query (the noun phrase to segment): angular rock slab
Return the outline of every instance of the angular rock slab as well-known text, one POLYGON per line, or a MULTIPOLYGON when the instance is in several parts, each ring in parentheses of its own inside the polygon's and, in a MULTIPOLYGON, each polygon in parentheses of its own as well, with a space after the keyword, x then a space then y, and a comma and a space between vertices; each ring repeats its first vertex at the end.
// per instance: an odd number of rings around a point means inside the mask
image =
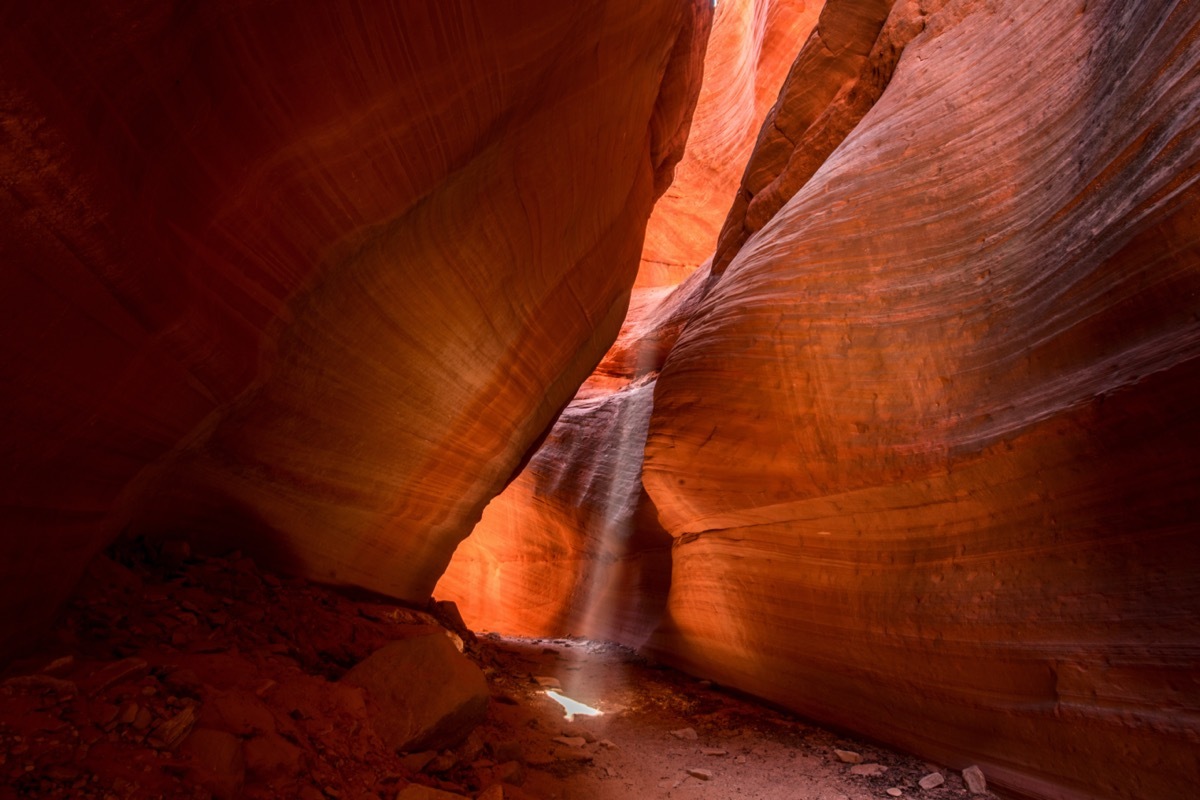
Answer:
POLYGON ((376 731, 389 746, 400 752, 441 749, 457 745, 485 716, 488 699, 488 686, 481 670, 459 652, 442 630, 431 626, 426 632, 393 642, 367 658, 343 676, 342 682, 366 689, 376 708, 373 724, 376 731))

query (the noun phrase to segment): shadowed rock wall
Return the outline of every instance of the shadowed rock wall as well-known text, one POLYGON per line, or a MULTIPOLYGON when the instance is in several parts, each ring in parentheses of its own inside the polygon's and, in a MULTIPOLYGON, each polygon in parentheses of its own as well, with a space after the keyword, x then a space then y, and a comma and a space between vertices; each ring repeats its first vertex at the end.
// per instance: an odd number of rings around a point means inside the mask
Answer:
POLYGON ((129 3, 21 4, 0 11, 1 271, 0 351, 6 387, 1 398, 0 654, 21 642, 53 612, 91 556, 120 531, 185 534, 210 547, 238 546, 277 566, 331 582, 353 583, 414 601, 426 597, 456 544, 603 354, 619 328, 637 268, 644 222, 678 162, 695 100, 711 11, 709 2, 340 3, 129 3))

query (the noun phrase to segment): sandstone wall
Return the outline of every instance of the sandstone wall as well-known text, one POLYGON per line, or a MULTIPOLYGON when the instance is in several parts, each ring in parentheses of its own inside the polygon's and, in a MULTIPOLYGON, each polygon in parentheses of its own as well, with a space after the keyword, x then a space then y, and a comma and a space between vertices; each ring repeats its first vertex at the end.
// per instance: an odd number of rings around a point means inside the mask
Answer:
POLYGON ((710 42, 705 58, 705 75, 684 156, 676 168, 674 183, 656 204, 647 227, 637 286, 676 286, 712 255, 715 240, 732 201, 764 117, 775 101, 793 60, 812 29, 824 4, 823 0, 725 0, 716 5, 710 42))
MULTIPOLYGON (((714 287, 673 348, 658 379, 645 454, 644 484, 675 544, 667 615, 654 645, 658 653, 703 675, 955 766, 978 762, 992 781, 1040 797, 1184 797, 1196 786, 1200 699, 1200 545, 1197 538, 1200 366, 1200 135, 1200 10, 1183 2, 898 3, 859 76, 894 70, 879 97, 803 181, 790 178, 787 168, 809 156, 801 149, 770 159, 776 171, 747 170, 742 209, 777 188, 755 225, 726 224, 741 237, 714 287)), ((764 128, 758 144, 779 148, 780 139, 764 128)), ((774 118, 789 115, 788 88, 774 118)))
POLYGON ((639 483, 642 453, 656 373, 703 290, 707 269, 696 270, 709 256, 752 148, 763 116, 770 107, 796 53, 814 25, 822 4, 803 0, 732 0, 717 5, 704 77, 685 155, 676 169, 674 183, 659 200, 650 219, 630 311, 617 340, 522 474, 486 508, 479 524, 459 548, 435 591, 438 598, 455 600, 471 626, 514 633, 554 636, 564 631, 639 644, 645 641, 661 614, 670 575, 669 541, 639 483), (676 292, 674 286, 691 274, 695 278, 676 292))
POLYGON ((6 388, 1 397, 0 654, 19 643, 52 613, 90 557, 120 531, 190 535, 212 547, 239 546, 280 568, 418 600, 426 597, 452 550, 605 351, 620 327, 653 199, 666 187, 682 149, 698 86, 711 9, 707 1, 444 3, 107 2, 19 4, 0 12, 2 303, 0 343, 6 388))

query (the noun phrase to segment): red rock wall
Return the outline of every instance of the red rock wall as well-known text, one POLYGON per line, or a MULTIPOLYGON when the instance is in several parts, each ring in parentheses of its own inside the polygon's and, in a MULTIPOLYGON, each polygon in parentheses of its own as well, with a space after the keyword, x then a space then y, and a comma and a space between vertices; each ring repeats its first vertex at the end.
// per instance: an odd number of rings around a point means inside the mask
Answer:
POLYGON ((705 75, 685 155, 676 169, 674 182, 656 205, 648 225, 641 266, 628 317, 615 344, 560 419, 544 445, 517 480, 490 503, 470 537, 460 545, 434 593, 438 598, 455 600, 472 627, 529 635, 559 635, 566 632, 643 644, 661 615, 670 575, 669 537, 663 532, 639 482, 645 430, 651 406, 654 377, 704 286, 697 268, 709 255, 765 112, 773 102, 795 54, 812 27, 822 4, 800 0, 732 0, 718 4, 705 61, 705 75), (697 278, 675 293, 672 286, 694 272, 697 278))
POLYGON ((566 633, 642 646, 661 620, 670 583, 672 539, 662 528, 641 483, 642 458, 658 369, 702 293, 704 273, 698 272, 679 288, 638 289, 617 342, 556 423, 547 439, 515 481, 490 502, 470 536, 460 544, 434 591, 436 598, 455 601, 469 627, 530 636, 558 636, 566 633))
POLYGON ((20 4, 0 12, 2 275, 0 437, 4 473, 0 485, 0 654, 19 643, 54 611, 90 557, 120 531, 186 533, 211 546, 237 545, 286 569, 418 600, 427 594, 457 543, 610 344, 623 317, 646 219, 680 155, 698 86, 710 11, 708 2, 475 3, 459 9, 434 0, 394 4, 128 3, 112 0, 81 5, 20 4))
POLYGON ((1200 371, 1200 8, 1184 2, 963 2, 899 3, 878 41, 908 41, 881 96, 805 181, 774 198, 775 210, 747 234, 667 359, 657 383, 645 454, 644 484, 675 544, 667 617, 653 645, 658 653, 701 674, 960 768, 977 761, 992 782, 1040 797, 1186 797, 1195 791, 1200 733, 1200 539, 1197 535, 1200 371))
POLYGON ((656 204, 648 224, 637 286, 675 286, 712 255, 714 243, 735 193, 765 114, 776 100, 781 85, 798 50, 811 31, 824 4, 823 0, 722 0, 715 9, 712 34, 705 60, 705 75, 685 154, 676 169, 673 184, 656 204))

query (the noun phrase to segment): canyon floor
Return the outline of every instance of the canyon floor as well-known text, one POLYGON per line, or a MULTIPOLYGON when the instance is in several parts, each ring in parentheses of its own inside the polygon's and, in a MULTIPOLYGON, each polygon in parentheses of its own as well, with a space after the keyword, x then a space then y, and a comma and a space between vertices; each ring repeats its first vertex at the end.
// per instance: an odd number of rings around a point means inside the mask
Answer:
POLYGON ((455 629, 454 614, 443 605, 424 612, 374 598, 353 598, 308 582, 269 574, 238 554, 222 558, 193 557, 184 547, 158 552, 134 548, 95 561, 75 598, 39 653, 7 666, 0 684, 0 800, 27 798, 126 800, 157 798, 300 798, 306 800, 426 800, 471 797, 487 800, 623 798, 853 800, 898 797, 946 800, 972 797, 959 773, 819 728, 698 679, 652 664, 623 646, 570 638, 533 640, 457 631, 467 654, 483 668, 491 690, 486 719, 464 743, 450 752, 399 755, 388 750, 371 725, 376 709, 361 691, 337 681, 348 669, 411 626, 440 621, 455 629), (565 719, 564 709, 545 692, 558 686, 562 693, 604 714, 565 719), (923 790, 918 781, 937 771, 945 783, 923 790))
POLYGON ((946 800, 972 797, 958 773, 876 746, 830 732, 668 668, 656 667, 625 648, 608 643, 568 639, 538 640, 484 637, 485 651, 498 668, 491 677, 494 688, 518 701, 516 705, 497 704, 484 728, 490 736, 520 738, 525 744, 528 772, 523 788, 531 797, 582 800, 589 798, 676 798, 790 800, 864 800, 897 796, 946 800), (566 695, 605 712, 599 717, 577 716, 571 723, 563 719, 562 709, 538 686, 538 677, 558 679, 566 695), (937 771, 946 781, 934 789, 920 789, 919 780, 937 771), (847 759, 862 758, 857 765, 842 760, 839 749, 847 759), (555 736, 578 745, 556 743, 555 736))

